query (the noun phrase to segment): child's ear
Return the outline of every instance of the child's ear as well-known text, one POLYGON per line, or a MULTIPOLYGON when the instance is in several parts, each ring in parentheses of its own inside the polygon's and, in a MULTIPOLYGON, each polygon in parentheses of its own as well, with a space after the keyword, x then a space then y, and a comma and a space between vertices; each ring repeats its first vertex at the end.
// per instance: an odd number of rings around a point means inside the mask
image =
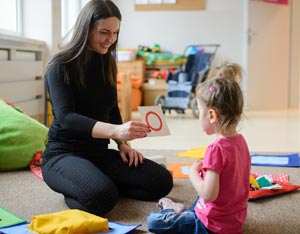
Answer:
POLYGON ((210 109, 208 110, 209 118, 211 124, 216 122, 218 118, 218 116, 217 112, 213 109, 210 109))

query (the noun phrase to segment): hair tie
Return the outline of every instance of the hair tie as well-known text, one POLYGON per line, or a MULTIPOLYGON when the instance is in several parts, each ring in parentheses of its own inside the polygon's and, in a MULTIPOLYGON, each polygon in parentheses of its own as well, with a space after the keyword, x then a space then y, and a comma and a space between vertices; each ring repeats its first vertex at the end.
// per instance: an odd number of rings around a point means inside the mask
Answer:
POLYGON ((212 93, 216 93, 217 91, 217 87, 213 85, 214 86, 210 86, 209 89, 209 91, 212 93))

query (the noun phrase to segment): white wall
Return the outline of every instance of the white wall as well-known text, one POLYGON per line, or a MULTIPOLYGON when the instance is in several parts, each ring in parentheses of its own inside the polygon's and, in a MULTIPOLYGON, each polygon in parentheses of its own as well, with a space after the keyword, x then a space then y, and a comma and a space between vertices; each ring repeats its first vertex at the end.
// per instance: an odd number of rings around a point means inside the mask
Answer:
MULTIPOLYGON (((134 0, 114 0, 121 10, 123 17, 121 28, 119 44, 120 47, 136 48, 140 45, 152 46, 156 43, 160 44, 162 49, 177 53, 182 53, 186 45, 194 44, 219 43, 221 46, 217 54, 217 61, 226 59, 230 59, 239 63, 247 70, 247 62, 248 54, 247 37, 248 21, 247 17, 248 5, 248 0, 206 0, 206 9, 199 11, 134 11, 134 0)), ((49 49, 50 55, 54 53, 58 50, 57 46, 61 39, 61 9, 60 0, 23 0, 24 4, 24 9, 23 16, 24 36, 31 38, 45 41, 49 49)), ((292 55, 292 60, 295 59, 291 66, 291 73, 292 79, 290 83, 290 103, 292 107, 300 105, 300 99, 299 48, 300 43, 299 38, 299 30, 291 30, 294 31, 292 42, 295 49, 292 55)), ((299 5, 298 0, 290 1, 297 5, 295 12, 299 9, 299 5)), ((299 15, 295 14, 293 16, 294 22, 299 19, 299 15)), ((87 0, 81 0, 84 4, 87 0)), ((296 25, 294 29, 299 28, 296 25)))
POLYGON ((60 0, 23 0, 23 6, 22 19, 23 35, 26 37, 44 41, 46 42, 50 55, 58 51, 58 44, 61 39, 61 4, 60 0))
POLYGON ((177 53, 182 53, 186 45, 197 44, 217 43, 222 46, 218 52, 218 57, 222 59, 230 59, 246 66, 245 56, 246 30, 244 25, 245 19, 243 13, 245 9, 246 0, 206 0, 206 9, 199 11, 134 11, 134 0, 117 0, 113 1, 119 6, 123 17, 120 34, 119 45, 121 47, 137 48, 138 44, 152 47, 154 43, 159 43, 162 49, 177 53))
MULTIPOLYGON (((247 0, 206 0, 206 9, 199 11, 134 11, 134 0, 114 0, 120 9, 123 17, 121 28, 119 44, 120 47, 136 48, 140 45, 144 45, 152 47, 154 43, 159 43, 162 49, 177 53, 182 53, 187 45, 194 44, 201 44, 216 43, 222 45, 217 54, 219 59, 231 59, 242 64, 245 67, 246 66, 244 45, 246 40, 245 19, 243 12, 247 0)), ((57 51, 57 46, 61 39, 61 29, 60 0, 24 0, 23 25, 24 36, 45 41, 51 54, 57 51)))

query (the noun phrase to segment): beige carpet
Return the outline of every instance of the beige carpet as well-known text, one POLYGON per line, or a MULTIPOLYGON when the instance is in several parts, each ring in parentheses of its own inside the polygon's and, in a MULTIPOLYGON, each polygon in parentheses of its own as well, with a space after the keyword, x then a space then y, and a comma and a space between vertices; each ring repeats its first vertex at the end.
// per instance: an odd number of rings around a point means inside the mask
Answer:
MULTIPOLYGON (((30 221, 32 216, 47 213, 51 213, 67 209, 62 196, 54 192, 42 181, 41 181, 29 171, 10 172, 0 173, 0 205, 22 217, 30 221)), ((300 191, 296 191, 292 193, 278 197, 254 202, 249 202, 248 216, 245 228, 245 234, 293 234, 300 233, 300 191)), ((147 214, 156 209, 155 202, 145 202, 126 199, 121 199, 116 206, 107 216, 110 221, 132 224, 141 223, 141 227, 137 229, 134 233, 148 233, 145 223, 147 214)), ((194 201, 196 194, 188 179, 176 179, 174 182, 174 187, 169 197, 188 206, 194 201)), ((271 173, 287 173, 290 177, 290 182, 300 185, 300 168, 272 167, 252 167, 252 172, 271 173)), ((167 157, 168 162, 192 162, 193 159, 179 157, 175 156, 177 151, 145 150, 139 150, 145 154, 145 156, 162 155, 167 157)))

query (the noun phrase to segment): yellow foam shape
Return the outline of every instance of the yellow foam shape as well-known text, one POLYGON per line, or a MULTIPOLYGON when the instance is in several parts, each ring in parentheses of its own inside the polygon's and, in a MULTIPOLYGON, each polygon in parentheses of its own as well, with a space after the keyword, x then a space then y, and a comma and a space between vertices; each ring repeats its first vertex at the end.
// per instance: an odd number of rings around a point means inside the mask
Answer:
POLYGON ((253 175, 250 175, 250 184, 257 188, 258 190, 260 187, 258 183, 253 175))
POLYGON ((186 150, 188 151, 180 152, 176 153, 176 156, 185 157, 195 158, 199 159, 203 159, 204 157, 205 152, 207 148, 208 147, 204 146, 202 147, 193 148, 186 150))
POLYGON ((108 219, 85 212, 80 210, 74 209, 69 209, 71 210, 66 210, 48 214, 39 215, 32 217, 32 220, 27 229, 38 233, 57 234, 68 234, 89 233, 93 233, 107 231, 109 230, 108 219))

